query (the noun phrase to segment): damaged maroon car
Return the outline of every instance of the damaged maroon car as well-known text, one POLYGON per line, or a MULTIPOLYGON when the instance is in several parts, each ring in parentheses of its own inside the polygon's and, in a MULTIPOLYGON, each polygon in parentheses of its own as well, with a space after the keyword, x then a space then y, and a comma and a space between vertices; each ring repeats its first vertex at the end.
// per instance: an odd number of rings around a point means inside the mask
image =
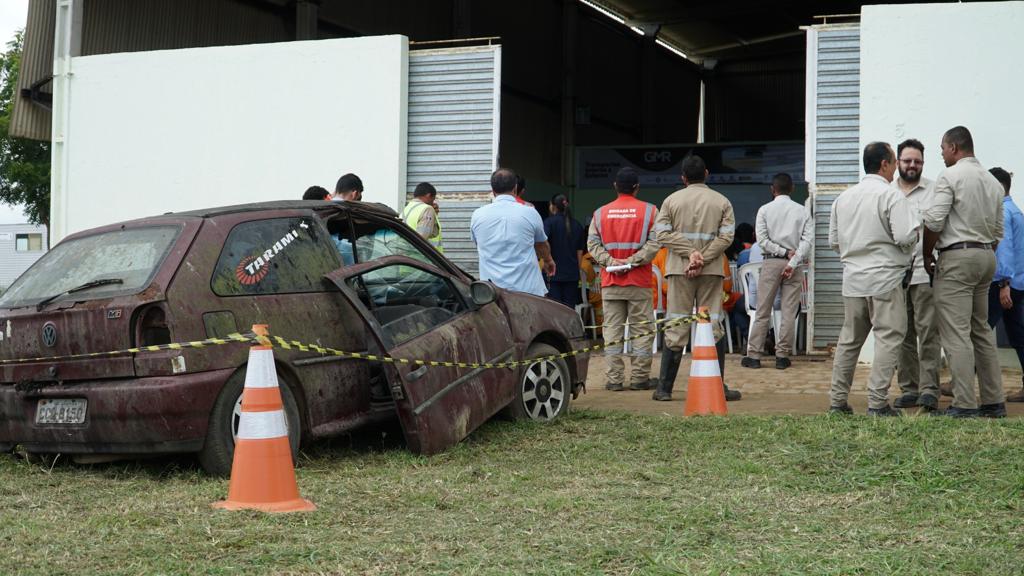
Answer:
MULTIPOLYGON (((206 471, 224 475, 230 471, 248 351, 243 343, 71 359, 60 357, 214 338, 248 331, 252 324, 269 324, 272 335, 344 351, 406 358, 492 364, 568 352, 586 346, 582 324, 571 309, 546 299, 502 290, 469 276, 401 222, 389 208, 364 203, 272 202, 165 215, 107 226, 69 236, 22 275, 0 299, 0 450, 21 446, 28 453, 63 453, 87 459, 195 451, 206 471)), ((384 363, 323 354, 293 346, 274 350, 293 452, 305 441, 340 434, 375 421, 399 418, 410 450, 429 455, 448 448, 503 409, 516 418, 549 421, 564 413, 586 379, 587 358, 543 359, 512 368, 473 368, 384 363)))

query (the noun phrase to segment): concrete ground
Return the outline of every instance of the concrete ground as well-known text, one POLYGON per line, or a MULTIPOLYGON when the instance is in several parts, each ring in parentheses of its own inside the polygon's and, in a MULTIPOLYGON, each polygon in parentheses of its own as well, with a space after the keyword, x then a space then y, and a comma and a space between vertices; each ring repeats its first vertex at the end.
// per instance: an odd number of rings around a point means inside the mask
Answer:
MULTIPOLYGON (((829 356, 794 356, 792 366, 785 370, 775 370, 773 358, 762 359, 762 369, 748 369, 740 366, 741 354, 729 354, 726 359, 726 384, 744 393, 742 400, 728 403, 729 414, 819 414, 828 410, 832 362, 829 356)), ((683 359, 671 402, 656 402, 651 399, 651 391, 631 391, 613 392, 605 390, 604 358, 598 354, 591 358, 586 393, 580 396, 572 405, 582 408, 621 410, 638 413, 682 416, 685 403, 685 392, 690 362, 688 356, 683 359)), ((867 406, 866 380, 871 366, 862 365, 857 368, 849 402, 856 412, 865 413, 867 406)), ((1003 369, 1004 385, 1008 393, 1020 390, 1022 377, 1020 370, 1003 369)), ((1024 417, 1024 403, 1007 403, 1010 417, 1024 417)), ((660 354, 655 356, 651 372, 656 376, 660 362, 660 354)), ((890 392, 892 401, 900 394, 894 379, 890 392)), ((941 397, 940 408, 948 406, 950 397, 941 397)), ((941 382, 949 382, 948 373, 942 373, 941 382)))

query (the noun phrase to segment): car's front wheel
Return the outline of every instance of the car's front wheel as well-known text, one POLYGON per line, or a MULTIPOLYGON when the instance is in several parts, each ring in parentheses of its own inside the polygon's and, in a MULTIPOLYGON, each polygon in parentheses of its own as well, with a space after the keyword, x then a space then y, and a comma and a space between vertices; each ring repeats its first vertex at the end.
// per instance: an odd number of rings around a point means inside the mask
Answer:
MULTIPOLYGON (((213 475, 222 476, 229 476, 232 469, 235 440, 241 416, 241 400, 246 371, 243 367, 230 377, 222 389, 211 412, 204 448, 198 454, 199 461, 205 471, 213 475)), ((281 393, 293 462, 297 456, 301 438, 301 424, 298 406, 290 388, 278 373, 281 393)))
POLYGON ((534 343, 527 349, 526 358, 542 358, 533 362, 524 369, 517 385, 516 395, 511 407, 512 416, 517 419, 528 419, 541 422, 550 422, 567 411, 571 397, 571 385, 568 367, 564 359, 558 358, 543 358, 560 354, 559 350, 548 344, 534 343))

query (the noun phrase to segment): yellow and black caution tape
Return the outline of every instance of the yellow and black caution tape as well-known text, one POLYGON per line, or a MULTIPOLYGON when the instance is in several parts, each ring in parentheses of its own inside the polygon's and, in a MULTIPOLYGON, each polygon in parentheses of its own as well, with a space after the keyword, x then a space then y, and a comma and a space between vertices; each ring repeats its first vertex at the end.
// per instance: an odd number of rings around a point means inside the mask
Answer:
MULTIPOLYGON (((562 359, 587 354, 623 344, 653 333, 644 331, 615 341, 590 346, 558 354, 507 362, 489 363, 461 362, 417 359, 399 358, 381 355, 342 351, 330 348, 307 344, 271 335, 265 337, 257 336, 253 339, 263 345, 267 345, 289 350, 314 351, 322 354, 398 364, 405 364, 436 367, 483 368, 512 368, 546 360, 562 359)), ((709 319, 706 314, 694 314, 690 316, 676 318, 669 320, 662 320, 666 325, 689 324, 701 319, 709 319)))
MULTIPOLYGON (((223 338, 210 338, 203 340, 138 347, 114 351, 87 353, 69 355, 0 360, 0 365, 39 362, 48 362, 106 357, 169 350, 194 349, 220 345, 243 343, 252 343, 289 350, 312 351, 328 356, 335 356, 398 364, 422 365, 436 367, 483 368, 511 368, 545 360, 563 359, 598 351, 606 348, 620 345, 651 334, 645 331, 614 341, 582 348, 559 354, 514 361, 494 363, 456 362, 452 361, 397 358, 390 356, 344 351, 312 344, 305 344, 299 341, 272 335, 262 336, 251 332, 246 334, 232 333, 223 338)), ((659 321, 667 325, 686 324, 702 319, 707 319, 707 315, 695 314, 694 315, 659 321)))
POLYGON ((203 348, 211 346, 239 343, 255 342, 255 335, 251 333, 246 334, 232 333, 223 338, 210 338, 203 340, 145 346, 112 351, 74 354, 70 355, 0 360, 0 365, 8 364, 73 360, 115 356, 167 350, 178 350, 192 348, 203 348))
POLYGON ((588 330, 593 329, 597 329, 608 328, 614 326, 630 327, 657 324, 663 324, 672 320, 666 317, 664 318, 635 322, 631 322, 619 324, 606 324, 584 325, 583 327, 588 330))

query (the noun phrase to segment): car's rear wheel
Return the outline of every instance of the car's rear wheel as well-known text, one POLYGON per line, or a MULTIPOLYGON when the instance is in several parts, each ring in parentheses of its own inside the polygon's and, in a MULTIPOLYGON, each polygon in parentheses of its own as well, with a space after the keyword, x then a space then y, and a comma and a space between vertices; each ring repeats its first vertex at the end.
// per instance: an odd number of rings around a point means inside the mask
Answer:
MULTIPOLYGON (((232 465, 235 440, 241 415, 241 399, 246 371, 243 367, 229 378, 218 397, 211 412, 206 439, 203 448, 197 456, 204 470, 213 475, 229 477, 232 465)), ((301 440, 301 423, 299 409, 293 394, 281 375, 278 374, 290 445, 294 463, 301 440)))
MULTIPOLYGON (((516 395, 511 407, 511 415, 517 419, 527 419, 540 422, 550 422, 567 411, 571 397, 571 385, 569 371, 565 360, 560 358, 538 360, 528 365, 523 371, 516 389, 516 395)), ((526 358, 538 358, 557 355, 562 352, 548 344, 534 343, 527 349, 526 358)))

